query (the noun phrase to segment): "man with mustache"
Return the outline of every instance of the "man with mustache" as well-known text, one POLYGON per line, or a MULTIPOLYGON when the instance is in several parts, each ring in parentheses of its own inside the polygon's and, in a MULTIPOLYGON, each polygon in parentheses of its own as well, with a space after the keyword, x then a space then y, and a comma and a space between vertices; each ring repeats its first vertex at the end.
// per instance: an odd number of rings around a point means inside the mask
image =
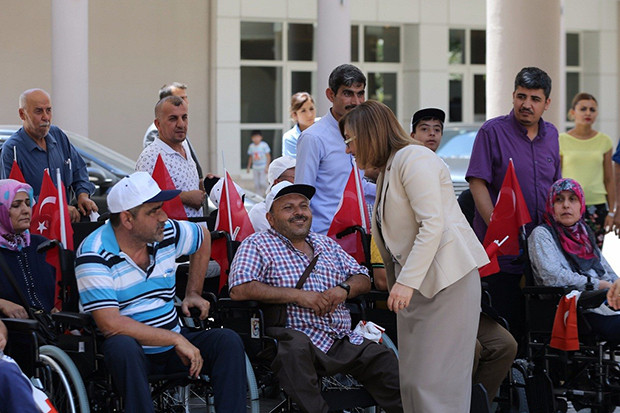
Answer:
MULTIPOLYGON (((345 151, 345 145, 339 131, 338 122, 341 117, 361 103, 365 101, 366 78, 359 68, 349 64, 343 64, 333 70, 329 78, 329 86, 326 90, 326 95, 329 101, 333 104, 331 109, 318 121, 302 132, 297 144, 296 171, 295 182, 315 186, 316 192, 312 206, 313 219, 312 230, 319 233, 327 234, 354 163, 352 156, 345 151)), ((360 177, 366 198, 367 203, 374 203, 376 188, 375 184, 361 179, 364 175, 360 170, 360 177)))
POLYGON ((141 152, 136 164, 136 171, 145 171, 152 174, 157 158, 161 154, 164 163, 176 188, 182 191, 180 197, 188 217, 199 217, 203 215, 202 206, 205 199, 205 192, 200 187, 200 180, 195 163, 185 144, 188 126, 188 112, 187 103, 179 96, 170 95, 160 100, 155 107, 155 124, 159 133, 158 137, 141 152))
POLYGON ((51 99, 48 93, 41 89, 30 89, 23 92, 19 99, 19 115, 22 120, 23 126, 8 139, 2 147, 2 177, 5 179, 9 177, 15 155, 19 166, 27 183, 33 187, 35 197, 39 196, 43 177, 44 169, 48 168, 53 181, 56 185, 56 168, 61 170, 61 178, 66 188, 66 203, 72 203, 72 193, 77 201, 77 207, 69 205, 69 213, 73 222, 79 221, 81 217, 98 210, 97 205, 89 198, 96 188, 90 181, 86 164, 69 140, 65 133, 58 127, 51 125, 52 115, 51 99))
POLYGON ((243 343, 238 335, 231 330, 218 328, 196 331, 182 328, 174 305, 176 258, 190 254, 190 264, 186 291, 181 308, 186 317, 190 317, 190 308, 196 308, 203 320, 208 316, 210 305, 202 296, 204 277, 210 254, 210 233, 199 224, 169 219, 162 208, 163 202, 171 199, 179 194, 179 190, 162 190, 147 172, 135 172, 117 183, 110 191, 107 199, 110 215, 109 221, 86 238, 76 253, 76 276, 82 304, 86 312, 90 312, 105 338, 103 345, 104 360, 125 403, 125 412, 154 412, 147 376, 151 374, 168 374, 183 372, 193 377, 208 373, 214 389, 215 407, 218 412, 245 413, 246 385, 243 343))
POLYGON ((283 388, 304 412, 328 412, 328 407, 321 395, 317 375, 326 376, 342 373, 349 373, 363 385, 386 412, 402 412, 397 361, 395 354, 388 348, 366 339, 351 330, 351 316, 344 303, 345 299, 369 292, 370 282, 367 269, 360 265, 334 241, 326 236, 310 231, 312 219, 310 200, 316 192, 313 186, 283 181, 273 186, 265 201, 270 229, 253 234, 242 242, 232 263, 229 281, 231 299, 236 300, 255 300, 276 304, 287 304, 286 327, 268 327, 266 333, 278 339, 278 351, 272 366, 283 388), (308 277, 299 289, 295 286, 317 255, 317 259, 308 277))
MULTIPOLYGON (((550 104, 551 80, 547 73, 537 67, 525 67, 517 75, 514 82, 513 109, 508 115, 496 117, 485 122, 478 132, 472 151, 469 167, 466 175, 476 207, 473 225, 476 233, 482 242, 510 160, 513 160, 517 177, 532 220, 526 227, 526 236, 542 221, 547 193, 551 185, 561 177, 558 132, 554 125, 541 119, 543 114, 550 104)), ((515 262, 515 256, 499 256, 500 272, 484 279, 488 284, 493 307, 508 321, 511 331, 519 343, 524 331, 524 302, 520 287, 520 283, 524 269, 522 262, 515 262)))

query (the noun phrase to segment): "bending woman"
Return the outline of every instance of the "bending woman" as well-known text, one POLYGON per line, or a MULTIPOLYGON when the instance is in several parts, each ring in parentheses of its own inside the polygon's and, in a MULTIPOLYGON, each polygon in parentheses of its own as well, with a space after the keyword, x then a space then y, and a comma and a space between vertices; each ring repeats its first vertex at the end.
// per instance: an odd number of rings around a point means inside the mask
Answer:
POLYGON ((486 254, 458 206, 447 166, 432 151, 410 138, 389 108, 380 102, 366 101, 340 119, 340 130, 347 146, 347 152, 353 154, 359 167, 363 169, 376 167, 380 169, 377 185, 377 195, 373 213, 373 235, 385 263, 389 293, 388 308, 397 313, 400 380, 403 405, 405 412, 427 412, 460 413, 469 411, 470 403, 473 357, 474 351, 480 311, 480 283, 477 268, 489 262, 486 254))
MULTIPOLYGON (((31 210, 33 203, 33 191, 30 185, 10 179, 0 180, 0 252, 7 263, 23 293, 32 308, 45 310, 49 312, 53 309, 55 282, 55 269, 45 261, 45 254, 37 253, 37 246, 47 239, 38 235, 30 234, 31 210)), ((18 295, 5 274, 0 274, 0 316, 12 318, 28 318, 28 314, 22 305, 18 295)))
MULTIPOLYGON (((536 284, 548 286, 572 286, 579 290, 585 290, 588 274, 595 289, 607 289, 618 278, 603 256, 595 241, 593 232, 588 228, 583 218, 586 207, 583 191, 578 182, 568 177, 557 181, 551 186, 546 203, 546 211, 543 216, 544 223, 535 228, 528 239, 528 249, 536 284)), ((598 309, 584 314, 594 330, 609 340, 620 341, 620 317, 616 315, 610 316, 601 315, 598 309)))

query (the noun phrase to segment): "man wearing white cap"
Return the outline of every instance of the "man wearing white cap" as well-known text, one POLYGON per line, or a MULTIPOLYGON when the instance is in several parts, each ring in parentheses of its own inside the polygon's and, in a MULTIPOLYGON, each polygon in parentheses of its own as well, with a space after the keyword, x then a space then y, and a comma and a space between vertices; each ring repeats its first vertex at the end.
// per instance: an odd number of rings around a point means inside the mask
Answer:
MULTIPOLYGON (((267 189, 267 194, 269 194, 273 186, 279 182, 286 181, 293 183, 295 178, 295 171, 296 159, 290 156, 285 155, 276 159, 269 165, 268 176, 267 175, 269 185, 267 189)), ((254 228, 255 232, 263 231, 269 229, 269 224, 266 217, 267 209, 264 201, 263 201, 253 206, 248 214, 254 228)))
POLYGON ((316 191, 313 186, 282 181, 273 186, 266 199, 267 219, 272 228, 251 235, 242 242, 232 263, 229 281, 231 299, 236 300, 254 300, 275 304, 286 304, 286 327, 268 327, 266 333, 278 339, 278 352, 272 365, 281 385, 287 393, 304 412, 328 412, 328 406, 320 393, 316 375, 327 376, 346 372, 361 382, 382 408, 389 413, 402 411, 399 385, 397 357, 388 348, 366 339, 352 330, 350 313, 344 303, 348 297, 354 297, 370 290, 370 282, 366 268, 360 265, 334 241, 326 236, 309 231, 312 221, 310 201, 316 191), (301 277, 304 273, 309 274, 305 280, 301 277))
POLYGON ((106 339, 103 345, 105 361, 124 400, 126 412, 154 412, 147 377, 151 373, 185 372, 194 377, 207 373, 213 381, 216 411, 245 413, 245 366, 243 345, 238 335, 228 329, 213 329, 199 332, 181 329, 174 305, 175 285, 175 258, 184 255, 191 255, 186 295, 181 310, 189 317, 191 307, 199 309, 201 319, 207 318, 210 304, 200 296, 210 253, 210 235, 200 225, 185 221, 169 220, 162 208, 163 202, 171 199, 179 194, 178 190, 162 191, 147 172, 137 172, 124 178, 111 189, 107 199, 111 219, 86 238, 77 251, 76 274, 81 303, 86 311, 90 312, 106 339))

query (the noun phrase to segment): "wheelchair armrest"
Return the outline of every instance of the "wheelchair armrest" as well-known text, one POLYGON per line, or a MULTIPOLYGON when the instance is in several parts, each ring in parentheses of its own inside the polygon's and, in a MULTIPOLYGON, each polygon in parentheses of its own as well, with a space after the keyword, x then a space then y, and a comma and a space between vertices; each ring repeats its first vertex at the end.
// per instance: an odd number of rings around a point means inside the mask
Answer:
POLYGON ((257 309, 260 305, 259 301, 253 300, 246 300, 236 301, 229 298, 220 298, 217 302, 218 308, 230 308, 253 309, 257 309))
POLYGON ((61 311, 51 315, 52 319, 57 323, 61 323, 67 326, 71 326, 75 328, 83 328, 93 324, 93 320, 92 316, 88 313, 77 313, 71 312, 61 311))
POLYGON ((6 326, 9 331, 36 331, 38 328, 38 323, 36 320, 26 319, 4 318, 0 318, 0 319, 6 326))
POLYGON ((586 291, 582 292, 580 296, 578 301, 578 305, 583 309, 587 309, 596 308, 600 306, 607 298, 607 289, 598 290, 586 291))
POLYGON ((573 287, 569 286, 563 286, 559 287, 553 286, 526 286, 522 288, 523 295, 564 295, 568 293, 574 289, 573 287))

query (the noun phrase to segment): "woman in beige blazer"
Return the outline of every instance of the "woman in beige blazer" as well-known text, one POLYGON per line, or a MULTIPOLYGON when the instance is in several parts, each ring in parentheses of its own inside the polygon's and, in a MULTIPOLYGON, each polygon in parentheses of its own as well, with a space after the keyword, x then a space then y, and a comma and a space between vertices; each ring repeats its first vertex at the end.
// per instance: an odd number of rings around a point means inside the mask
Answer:
POLYGON ((373 216, 373 236, 385 262, 389 292, 388 307, 397 314, 401 393, 405 411, 420 413, 464 413, 470 410, 473 358, 480 311, 480 286, 478 268, 488 263, 487 255, 463 215, 457 203, 448 169, 444 162, 430 150, 411 139, 402 128, 391 110, 381 102, 367 101, 350 112, 340 120, 340 129, 347 145, 347 151, 354 155, 359 168, 378 167, 381 171, 377 183, 377 193, 373 216))

